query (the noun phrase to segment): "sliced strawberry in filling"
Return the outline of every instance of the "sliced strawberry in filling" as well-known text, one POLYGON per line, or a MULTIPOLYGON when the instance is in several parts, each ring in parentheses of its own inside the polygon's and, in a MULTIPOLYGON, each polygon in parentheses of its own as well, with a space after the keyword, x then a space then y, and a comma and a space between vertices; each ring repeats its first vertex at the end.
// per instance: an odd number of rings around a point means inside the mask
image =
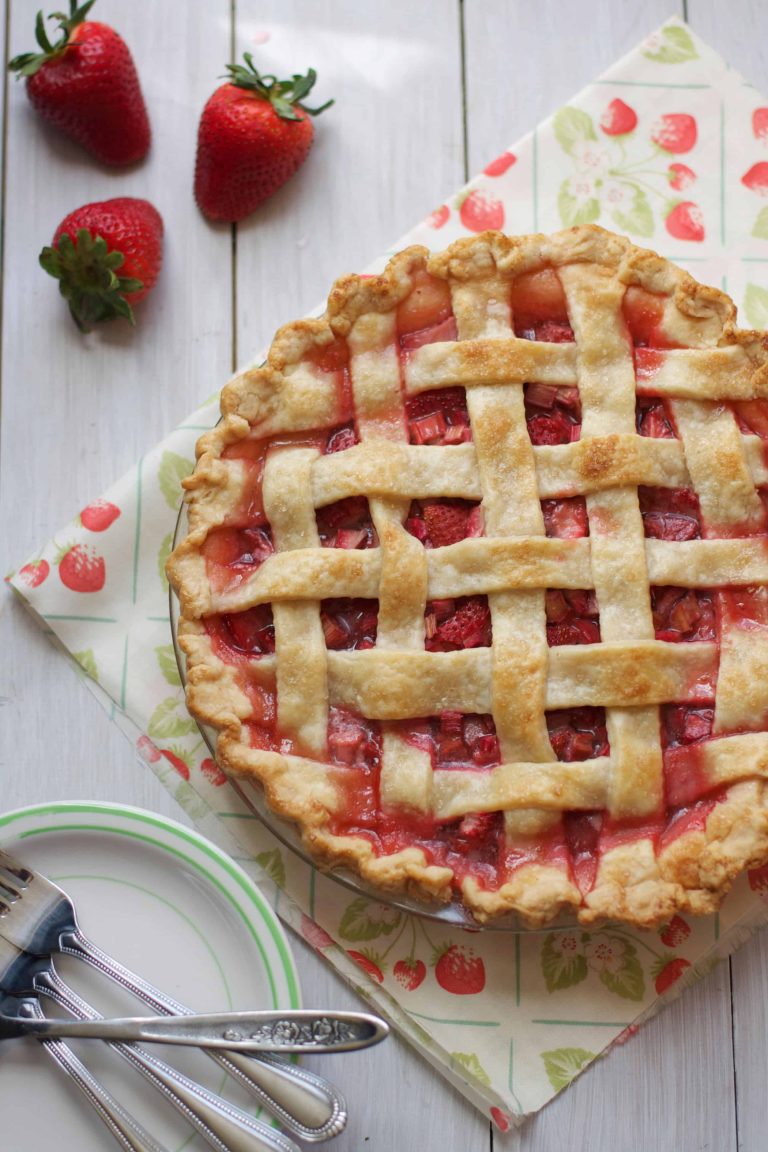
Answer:
POLYGON ((271 606, 267 604, 258 606, 244 611, 209 617, 206 621, 206 627, 209 633, 214 639, 214 646, 220 650, 216 653, 226 660, 226 651, 246 654, 250 657, 257 657, 273 653, 275 649, 275 633, 271 606))
POLYGON ((414 274, 412 291, 398 306, 396 318, 397 331, 401 348, 405 353, 430 343, 457 340, 457 330, 453 315, 450 288, 446 282, 423 270, 414 274))
POLYGON ((541 501, 546 536, 558 538, 581 538, 589 535, 588 519, 585 498, 581 496, 541 501))
POLYGON ((534 383, 525 385, 525 408, 527 424, 531 442, 535 445, 550 445, 570 443, 579 440, 581 425, 581 405, 578 390, 574 387, 559 387, 534 383))
POLYGON ((477 596, 461 598, 428 601, 425 612, 425 647, 428 652, 446 652, 491 645, 492 640, 490 611, 486 597, 477 596))
POLYGON ((664 349, 678 346, 667 338, 663 330, 664 313, 665 303, 663 298, 636 286, 631 286, 626 289, 622 305, 623 314, 633 345, 640 348, 664 349))
POLYGON ((482 514, 478 503, 457 499, 448 499, 440 501, 413 501, 404 525, 407 531, 418 539, 428 548, 437 548, 456 543, 468 537, 482 536, 483 530, 482 514))
POLYGON ((602 811, 566 812, 563 818, 563 828, 564 838, 568 851, 571 872, 579 890, 584 895, 591 891, 594 886, 597 871, 599 846, 604 817, 602 811))
POLYGON ((591 591, 554 589, 546 591, 547 642, 551 646, 598 643, 600 639, 600 631, 598 609, 595 594, 591 591))
POLYGON ((206 563, 206 572, 214 591, 237 587, 275 552, 270 528, 259 526, 245 529, 225 528, 212 529, 200 549, 206 563))
POLYGON ((569 342, 574 339, 567 312, 567 303, 561 283, 554 269, 543 269, 536 272, 523 274, 517 278, 511 286, 510 299, 514 320, 514 330, 517 337, 554 343, 569 342))
POLYGON ((321 623, 327 648, 334 650, 360 650, 372 648, 375 644, 378 618, 378 602, 374 600, 337 598, 321 601, 321 623))
POLYGON ((548 711, 545 715, 551 746, 558 760, 567 762, 580 761, 610 754, 606 726, 605 709, 600 707, 583 707, 578 708, 548 711))
POLYGON ((641 513, 643 518, 646 538, 653 538, 662 540, 683 541, 701 538, 701 526, 699 500, 693 491, 686 489, 639 487, 638 492, 641 513))
POLYGON ((350 549, 365 549, 378 546, 378 538, 371 517, 367 499, 363 497, 350 497, 318 509, 316 513, 317 526, 322 546, 350 549))
POLYGON ((663 400, 652 397, 638 397, 636 407, 636 427, 639 434, 646 437, 655 438, 677 438, 672 419, 663 400))
POLYGON ((354 424, 348 423, 329 431, 324 449, 325 454, 330 454, 348 449, 358 443, 358 438, 355 429, 354 424))
POLYGON ((737 401, 732 403, 732 408, 741 431, 748 434, 755 434, 764 440, 768 440, 768 403, 763 400, 751 400, 749 401, 737 401))
POLYGON ((454 387, 441 390, 434 390, 417 394, 406 399, 405 403, 410 443, 418 445, 437 445, 448 446, 471 441, 472 437, 466 400, 466 394, 463 388, 454 387))
POLYGON ((656 639, 672 642, 695 641, 714 641, 717 634, 715 607, 711 592, 667 586, 651 587, 651 605, 656 639))

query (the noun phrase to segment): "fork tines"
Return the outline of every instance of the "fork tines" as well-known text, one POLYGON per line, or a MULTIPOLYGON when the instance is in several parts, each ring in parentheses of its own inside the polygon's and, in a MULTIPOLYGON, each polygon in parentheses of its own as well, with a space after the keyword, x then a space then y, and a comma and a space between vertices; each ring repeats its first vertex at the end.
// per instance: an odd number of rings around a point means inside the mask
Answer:
MULTIPOLYGON (((24 886, 28 885, 34 878, 34 874, 19 864, 9 855, 0 848, 0 873, 5 872, 18 881, 24 886)), ((2 877, 0 874, 0 882, 2 882, 2 877)))

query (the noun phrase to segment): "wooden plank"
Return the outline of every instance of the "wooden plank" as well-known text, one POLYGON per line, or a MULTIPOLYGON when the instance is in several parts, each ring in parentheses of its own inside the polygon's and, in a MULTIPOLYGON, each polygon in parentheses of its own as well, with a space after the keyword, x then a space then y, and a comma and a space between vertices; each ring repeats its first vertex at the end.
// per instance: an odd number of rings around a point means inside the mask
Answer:
POLYGON ((566 4, 551 0, 533 5, 510 4, 507 0, 464 0, 464 16, 469 159, 469 175, 473 175, 505 148, 511 145, 567 101, 675 12, 682 16, 682 5, 665 0, 649 0, 642 4, 598 4, 591 0, 571 0, 566 4))
MULTIPOLYGON (((22 560, 128 468, 226 376, 231 362, 231 249, 229 229, 213 229, 200 218, 191 193, 197 115, 228 53, 231 14, 228 0, 195 0, 187 6, 188 19, 147 19, 147 8, 122 0, 100 0, 97 17, 117 28, 130 46, 140 73, 155 136, 148 161, 123 171, 106 169, 72 143, 47 128, 30 108, 22 83, 10 80, 8 98, 2 413, 0 567, 3 574, 22 560), (165 266, 153 297, 140 307, 137 330, 118 323, 84 338, 76 330, 53 282, 38 268, 37 255, 65 214, 80 204, 126 194, 146 197, 158 206, 166 222, 165 266)), ((18 610, 5 610, 0 619, 0 646, 17 657, 2 661, 0 695, 6 702, 0 727, 0 767, 3 807, 57 797, 127 798, 178 815, 178 809, 148 771, 134 767, 131 748, 37 628, 18 610)), ((9 55, 33 46, 37 0, 11 0, 9 55)))

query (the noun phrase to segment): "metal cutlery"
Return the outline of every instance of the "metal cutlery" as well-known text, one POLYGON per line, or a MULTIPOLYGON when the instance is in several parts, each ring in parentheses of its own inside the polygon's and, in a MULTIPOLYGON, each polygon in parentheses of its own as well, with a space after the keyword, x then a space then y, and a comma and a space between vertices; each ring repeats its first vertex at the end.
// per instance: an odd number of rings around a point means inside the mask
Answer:
MULTIPOLYGON (((380 1042, 389 1032, 388 1026, 375 1017, 360 1013, 323 1014, 311 1010, 235 1012, 218 1014, 202 1014, 184 1017, 126 1017, 86 1021, 39 1018, 34 1009, 34 1002, 19 1004, 17 996, 5 997, 0 996, 0 1041, 31 1034, 37 1038, 70 1038, 165 1044, 224 1049, 251 1053, 278 1050, 288 1053, 314 1052, 325 1053, 356 1050, 380 1042)), ((0 963, 0 990, 4 984, 4 974, 0 963)))
MULTIPOLYGON (((139 1047, 112 1041, 111 1047, 124 1059, 131 1063, 202 1136, 218 1152, 300 1152, 294 1142, 203 1087, 139 1047)), ((20 951, 4 939, 0 939, 0 971, 3 975, 0 991, 5 1007, 12 1006, 15 997, 20 1005, 30 1006, 29 993, 44 995, 52 999, 72 1015, 83 1020, 98 1020, 99 1016, 90 1006, 61 980, 50 957, 36 957, 20 951)))
MULTIPOLYGON (((27 867, 7 852, 0 850, 0 936, 20 948, 44 956, 60 951, 79 958, 122 986, 162 1016, 188 1016, 191 1010, 160 991, 93 945, 80 930, 72 901, 56 884, 27 867)), ((278 1057, 266 1054, 256 1058, 236 1052, 205 1049, 206 1054, 216 1061, 277 1118, 286 1129, 306 1142, 324 1141, 336 1135, 346 1126, 347 1112, 344 1098, 328 1081, 314 1073, 286 1063, 278 1057)))

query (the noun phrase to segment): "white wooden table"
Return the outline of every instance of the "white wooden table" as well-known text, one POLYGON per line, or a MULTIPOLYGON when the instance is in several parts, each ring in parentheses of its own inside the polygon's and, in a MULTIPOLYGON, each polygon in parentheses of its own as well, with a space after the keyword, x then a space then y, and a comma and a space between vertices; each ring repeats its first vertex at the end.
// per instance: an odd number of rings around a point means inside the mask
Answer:
MULTIPOLYGON (((2 418, 0 568, 15 566, 125 470, 284 323, 314 306, 337 275, 363 266, 470 176, 675 11, 763 91, 768 93, 768 6, 758 0, 646 0, 642 6, 623 0, 451 0, 175 0, 100 0, 93 16, 119 28, 134 52, 153 121, 154 143, 149 162, 127 172, 107 172, 39 124, 14 80, 6 81, 3 111, 2 418), (238 230, 205 224, 192 201, 192 178, 197 115, 227 61, 263 40, 258 59, 287 74, 311 65, 319 70, 318 101, 334 96, 338 105, 319 120, 315 151, 301 174, 238 230), (65 213, 83 202, 125 194, 146 196, 159 207, 168 228, 162 279, 135 332, 116 325, 84 340, 74 329, 51 281, 37 268, 37 254, 65 213)), ((601 1152, 695 1152, 763 1152, 768 1128, 768 945, 760 935, 605 1061, 597 1064, 519 1132, 501 1136, 397 1037, 361 1059, 315 1061, 343 1085, 352 1106, 351 1126, 333 1145, 340 1152, 480 1152, 491 1148, 546 1152, 566 1145, 601 1152)), ((100 799, 139 805, 181 820, 181 813, 58 653, 19 607, 3 596, 0 623, 0 810, 52 799, 100 799)), ((299 940, 293 940, 307 1003, 354 1004, 344 985, 299 940)), ((7 57, 30 48, 37 0, 9 0, 1 33, 7 57)))

